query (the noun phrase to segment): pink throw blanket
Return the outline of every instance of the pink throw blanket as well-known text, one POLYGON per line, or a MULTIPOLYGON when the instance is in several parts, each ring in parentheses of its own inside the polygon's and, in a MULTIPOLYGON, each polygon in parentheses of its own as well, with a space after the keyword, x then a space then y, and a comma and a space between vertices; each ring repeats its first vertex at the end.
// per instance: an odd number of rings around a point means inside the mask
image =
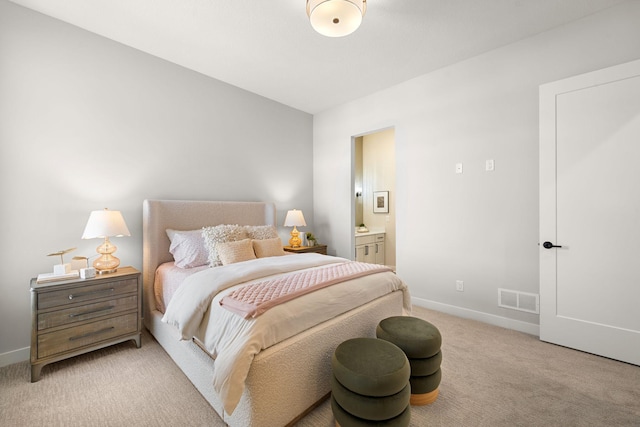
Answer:
POLYGON ((391 270, 390 268, 380 265, 357 262, 346 262, 348 263, 333 264, 315 269, 303 271, 247 285, 235 290, 220 300, 220 305, 227 309, 240 315, 247 319, 256 317, 275 306, 300 296, 337 283, 363 276, 391 270))

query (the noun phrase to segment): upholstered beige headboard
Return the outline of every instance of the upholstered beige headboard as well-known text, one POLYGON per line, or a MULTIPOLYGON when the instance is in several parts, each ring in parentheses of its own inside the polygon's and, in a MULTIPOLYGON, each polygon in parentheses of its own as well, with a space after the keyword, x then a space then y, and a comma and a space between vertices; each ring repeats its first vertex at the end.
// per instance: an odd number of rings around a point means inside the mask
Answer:
POLYGON ((143 286, 144 290, 143 301, 145 324, 149 318, 154 302, 153 283, 157 267, 164 262, 171 262, 173 258, 169 251, 170 242, 166 233, 166 229, 185 230, 199 229, 205 226, 224 224, 255 225, 276 225, 276 212, 274 203, 256 202, 201 201, 159 200, 144 200, 143 205, 143 286))

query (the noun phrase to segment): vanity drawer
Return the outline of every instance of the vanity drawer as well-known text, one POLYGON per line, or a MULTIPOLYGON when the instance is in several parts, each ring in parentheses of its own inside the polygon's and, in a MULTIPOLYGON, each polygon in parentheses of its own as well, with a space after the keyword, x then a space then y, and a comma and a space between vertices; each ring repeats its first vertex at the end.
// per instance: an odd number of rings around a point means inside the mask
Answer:
POLYGON ((59 326, 88 320, 99 317, 120 313, 131 310, 136 310, 138 306, 138 300, 137 295, 132 295, 123 297, 70 308, 42 313, 38 314, 38 321, 37 326, 38 330, 42 330, 59 326))
POLYGON ((368 235, 366 236, 356 236, 355 240, 355 244, 358 245, 373 243, 375 242, 375 238, 374 235, 368 235))
POLYGON ((138 331, 138 313, 129 314, 95 322, 85 324, 49 333, 40 334, 37 339, 37 357, 42 358, 52 356, 77 349, 114 338, 121 335, 133 334, 138 331))
POLYGON ((42 292, 38 294, 37 303, 37 309, 41 310, 48 308, 62 306, 96 299, 105 297, 109 297, 121 294, 137 292, 138 284, 137 278, 127 278, 129 279, 111 280, 101 283, 78 287, 79 286, 48 292, 42 292))
POLYGON ((355 244, 358 245, 377 243, 384 243, 385 238, 385 234, 383 233, 380 233, 376 234, 371 234, 363 236, 356 236, 355 239, 355 244))

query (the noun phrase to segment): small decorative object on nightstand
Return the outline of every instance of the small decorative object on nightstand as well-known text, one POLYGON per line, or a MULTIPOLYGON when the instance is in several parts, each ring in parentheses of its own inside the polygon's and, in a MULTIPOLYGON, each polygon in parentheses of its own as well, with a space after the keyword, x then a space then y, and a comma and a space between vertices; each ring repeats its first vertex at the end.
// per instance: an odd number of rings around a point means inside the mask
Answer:
POLYGON ((75 246, 74 248, 70 248, 65 250, 61 250, 53 253, 48 254, 47 256, 60 256, 60 264, 54 265, 53 270, 54 274, 59 275, 63 275, 71 273, 72 268, 70 264, 64 263, 63 256, 64 255, 75 250, 75 246))
POLYGON ((306 246, 308 247, 303 246, 295 248, 290 246, 284 246, 284 251, 294 253, 317 253, 327 255, 327 245, 321 245, 317 244, 314 246, 306 246))
POLYGON ((141 308, 142 292, 142 285, 139 271, 131 267, 122 267, 115 273, 102 275, 87 279, 75 279, 50 283, 37 283, 35 278, 31 280, 32 329, 31 336, 31 382, 39 381, 41 369, 44 365, 72 357, 111 345, 130 340, 135 340, 138 349, 141 345, 142 312, 141 308))
POLYGON ((306 238, 308 243, 308 246, 315 246, 318 244, 315 236, 311 232, 307 232, 306 234, 306 238))

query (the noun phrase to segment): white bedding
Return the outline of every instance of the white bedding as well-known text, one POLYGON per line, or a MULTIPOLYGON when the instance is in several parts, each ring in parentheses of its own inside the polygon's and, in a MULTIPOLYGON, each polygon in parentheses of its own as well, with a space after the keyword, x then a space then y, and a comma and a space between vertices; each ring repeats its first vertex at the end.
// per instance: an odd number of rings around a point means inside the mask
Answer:
POLYGON ((410 312, 410 297, 406 285, 392 272, 379 273, 336 284, 279 305, 254 319, 246 319, 220 306, 219 301, 237 286, 261 280, 267 277, 333 263, 352 262, 346 259, 310 253, 291 256, 263 258, 204 270, 189 276, 174 294, 166 309, 163 321, 179 328, 182 339, 189 340, 194 337, 201 341, 215 359, 213 385, 221 397, 226 413, 232 414, 239 401, 244 389, 244 382, 254 356, 260 351, 318 324, 394 291, 402 291, 405 312, 410 312))

